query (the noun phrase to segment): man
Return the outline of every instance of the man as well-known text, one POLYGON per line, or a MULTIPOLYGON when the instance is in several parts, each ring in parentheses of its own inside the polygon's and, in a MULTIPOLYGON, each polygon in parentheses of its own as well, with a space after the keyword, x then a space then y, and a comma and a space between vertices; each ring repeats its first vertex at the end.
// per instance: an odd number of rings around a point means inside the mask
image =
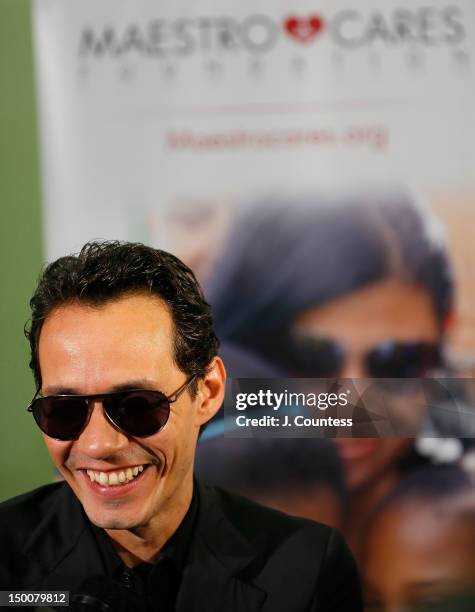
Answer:
POLYGON ((136 243, 105 242, 86 244, 78 256, 63 257, 46 267, 31 302, 32 318, 28 335, 31 347, 31 363, 38 390, 29 408, 42 431, 50 456, 66 482, 49 485, 0 505, 1 589, 85 591, 85 580, 98 575, 128 602, 126 609, 192 612, 360 611, 359 585, 352 558, 340 536, 328 527, 281 514, 221 491, 200 486, 193 479, 194 454, 200 431, 222 404, 226 372, 219 356, 210 311, 192 272, 172 255, 136 243))

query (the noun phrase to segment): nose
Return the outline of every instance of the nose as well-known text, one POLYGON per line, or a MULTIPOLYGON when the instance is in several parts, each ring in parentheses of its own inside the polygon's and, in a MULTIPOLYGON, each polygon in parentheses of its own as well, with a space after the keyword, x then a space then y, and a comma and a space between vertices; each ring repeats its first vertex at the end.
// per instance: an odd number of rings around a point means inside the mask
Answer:
POLYGON ((353 354, 349 354, 346 359, 342 371, 339 375, 340 378, 347 378, 351 379, 368 378, 368 374, 362 359, 361 356, 353 354))
POLYGON ((104 459, 125 448, 129 442, 127 436, 118 430, 109 422, 104 413, 101 401, 92 401, 92 412, 88 423, 75 444, 78 451, 92 458, 99 459, 104 459))

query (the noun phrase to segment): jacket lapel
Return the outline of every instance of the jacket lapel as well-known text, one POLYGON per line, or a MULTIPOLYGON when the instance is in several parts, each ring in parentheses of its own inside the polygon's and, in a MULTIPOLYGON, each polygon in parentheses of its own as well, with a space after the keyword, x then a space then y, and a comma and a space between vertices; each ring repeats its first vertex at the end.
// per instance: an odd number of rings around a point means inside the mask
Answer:
MULTIPOLYGON (((177 612, 232 612, 240 611, 259 612, 266 599, 266 593, 251 581, 252 565, 257 559, 257 553, 224 514, 221 500, 213 490, 201 486, 195 481, 199 494, 200 504, 197 522, 190 547, 190 556, 184 571, 176 606, 177 612)), ((71 586, 73 590, 81 585, 85 576, 107 573, 100 558, 91 559, 90 551, 92 534, 80 504, 67 484, 62 484, 50 509, 26 543, 23 552, 30 560, 28 575, 24 575, 24 584, 49 589, 61 589, 74 575, 79 583, 71 586)))
POLYGON ((197 525, 191 546, 191 554, 189 562, 185 568, 176 608, 178 612, 202 612, 203 608, 208 612, 231 612, 242 610, 249 612, 259 612, 266 598, 266 593, 240 575, 256 559, 256 553, 225 516, 221 508, 220 501, 214 491, 201 486, 195 482, 195 486, 199 486, 200 508, 197 525))
POLYGON ((76 589, 88 575, 105 573, 101 558, 91 558, 90 551, 92 546, 91 542, 92 534, 85 519, 81 505, 67 483, 59 485, 54 501, 44 517, 25 544, 24 553, 34 564, 29 564, 30 575, 25 576, 25 583, 35 585, 41 584, 44 589, 64 588, 64 584, 70 584, 72 577, 77 577, 77 585, 70 585, 76 589))

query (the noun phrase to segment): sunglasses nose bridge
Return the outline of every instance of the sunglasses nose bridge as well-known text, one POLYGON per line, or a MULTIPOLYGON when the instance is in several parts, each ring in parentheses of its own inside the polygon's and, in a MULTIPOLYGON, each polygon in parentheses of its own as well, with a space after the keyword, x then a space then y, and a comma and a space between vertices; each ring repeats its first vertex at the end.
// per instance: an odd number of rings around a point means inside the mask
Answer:
POLYGON ((87 412, 86 417, 80 431, 75 437, 74 439, 77 440, 82 434, 84 430, 88 427, 91 417, 94 406, 93 407, 92 399, 88 397, 84 397, 83 400, 87 407, 87 412))
POLYGON ((88 413, 86 421, 76 443, 83 447, 83 451, 92 457, 101 458, 119 450, 127 445, 128 439, 112 420, 105 407, 106 399, 100 396, 85 398, 88 408, 88 413))
POLYGON ((343 362, 341 371, 339 374, 339 378, 354 379, 358 379, 367 377, 368 375, 366 366, 364 362, 364 357, 360 355, 353 353, 348 353, 345 358, 343 362))
POLYGON ((85 398, 88 408, 88 413, 87 420, 83 428, 83 430, 87 427, 89 423, 95 407, 97 405, 98 409, 102 414, 103 419, 111 426, 115 429, 117 429, 117 426, 109 413, 108 406, 107 397, 103 396, 93 396, 85 398))

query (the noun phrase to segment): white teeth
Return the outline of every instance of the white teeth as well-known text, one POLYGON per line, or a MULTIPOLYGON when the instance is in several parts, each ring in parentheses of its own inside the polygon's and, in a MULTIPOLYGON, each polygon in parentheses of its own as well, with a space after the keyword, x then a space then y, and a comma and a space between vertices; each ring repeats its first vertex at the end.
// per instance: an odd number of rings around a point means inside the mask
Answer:
POLYGON ((96 472, 92 470, 86 470, 87 474, 92 482, 95 481, 103 486, 117 486, 131 481, 144 470, 144 466, 140 465, 132 468, 128 468, 119 472, 96 472))
POLYGON ((108 483, 108 477, 106 473, 102 472, 100 472, 99 476, 99 480, 100 484, 104 485, 108 483))
POLYGON ((118 474, 114 472, 111 472, 108 479, 109 485, 116 485, 119 483, 118 474))

